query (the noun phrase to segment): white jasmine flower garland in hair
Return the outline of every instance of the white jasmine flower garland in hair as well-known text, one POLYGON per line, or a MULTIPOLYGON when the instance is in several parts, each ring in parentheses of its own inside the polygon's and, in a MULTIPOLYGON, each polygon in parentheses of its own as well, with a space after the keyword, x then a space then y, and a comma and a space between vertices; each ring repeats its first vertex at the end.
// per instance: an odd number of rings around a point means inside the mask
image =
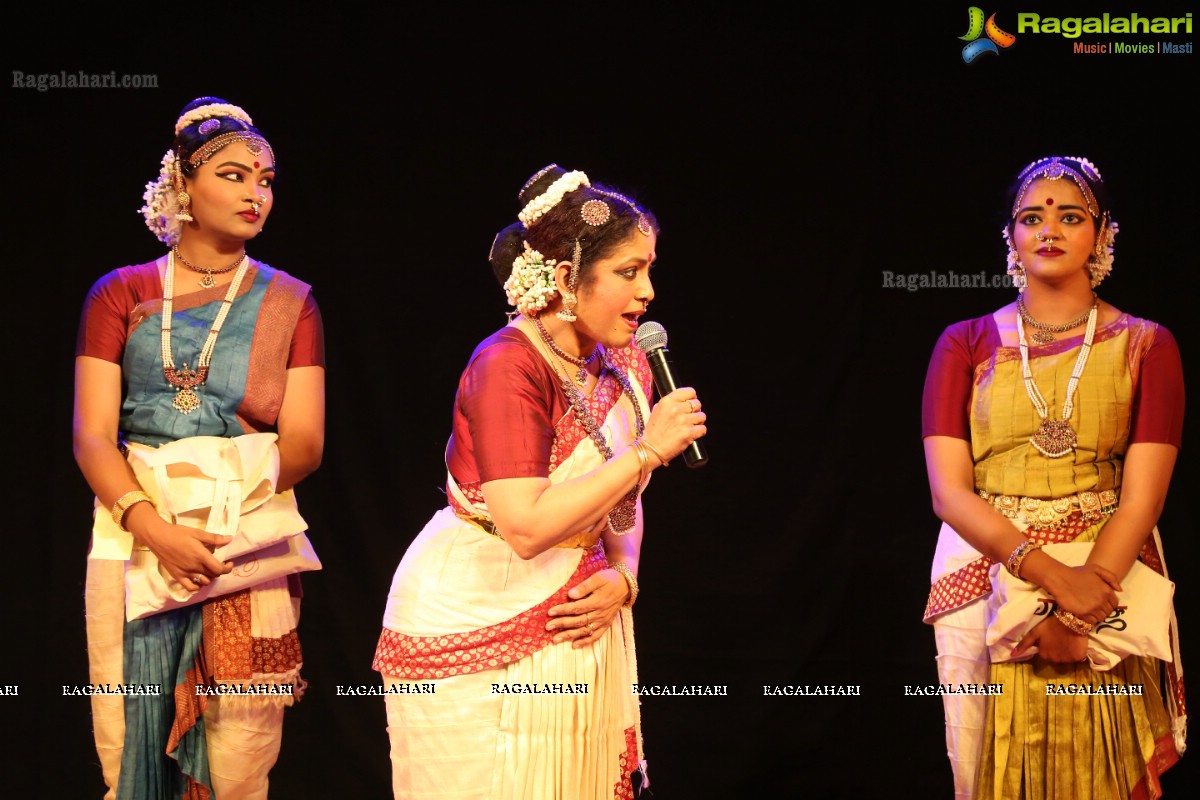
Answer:
POLYGON ((561 201, 566 193, 577 189, 582 185, 590 186, 590 182, 586 174, 581 171, 572 171, 561 176, 543 193, 529 202, 519 214, 518 218, 527 228, 561 201))
POLYGON ((179 117, 175 126, 175 134, 177 135, 185 128, 193 123, 204 119, 216 117, 227 117, 237 119, 248 125, 253 125, 252 119, 243 109, 235 105, 216 103, 200 106, 187 112, 179 117))
POLYGON ((147 183, 143 197, 145 204, 140 210, 148 227, 160 241, 169 246, 173 246, 178 242, 183 224, 175 218, 180 209, 177 194, 174 189, 171 176, 176 158, 175 150, 169 149, 163 157, 159 174, 156 180, 147 183))
POLYGON ((514 259, 512 271, 504 286, 509 303, 516 306, 518 312, 522 314, 530 314, 545 308, 549 300, 558 295, 553 278, 556 259, 545 260, 540 252, 531 248, 528 242, 523 242, 525 251, 514 259))

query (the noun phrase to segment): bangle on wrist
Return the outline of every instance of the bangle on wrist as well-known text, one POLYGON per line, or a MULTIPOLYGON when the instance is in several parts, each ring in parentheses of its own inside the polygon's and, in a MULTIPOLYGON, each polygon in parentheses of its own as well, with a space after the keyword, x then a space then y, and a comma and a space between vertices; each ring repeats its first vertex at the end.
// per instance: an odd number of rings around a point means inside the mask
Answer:
POLYGON ((1020 569, 1022 563, 1029 553, 1036 549, 1040 549, 1042 545, 1031 540, 1025 540, 1018 545, 1007 558, 1006 562, 1006 567, 1010 574, 1021 580, 1020 569))
POLYGON ((113 520, 121 530, 129 532, 124 523, 124 519, 131 507, 136 504, 142 502, 150 503, 152 507, 156 508, 152 500, 144 491, 138 490, 131 490, 118 498, 112 507, 111 514, 113 520))
POLYGON ((644 444, 640 439, 635 439, 632 443, 632 447, 638 456, 639 462, 639 476, 637 485, 640 486, 645 482, 649 469, 648 458, 644 444))
POLYGON ((651 444, 643 439, 642 442, 643 446, 656 456, 661 461, 661 465, 665 467, 669 465, 669 461, 651 444))
POLYGON ((1061 608, 1056 608, 1053 613, 1056 619, 1069 630, 1076 635, 1085 636, 1094 630, 1095 625, 1090 623, 1074 614, 1061 608))
POLYGON ((619 572, 624 578, 629 588, 630 593, 630 597, 624 604, 625 607, 632 607, 636 599, 639 592, 639 588, 637 580, 632 571, 627 565, 621 562, 615 562, 608 565, 611 568, 619 572))

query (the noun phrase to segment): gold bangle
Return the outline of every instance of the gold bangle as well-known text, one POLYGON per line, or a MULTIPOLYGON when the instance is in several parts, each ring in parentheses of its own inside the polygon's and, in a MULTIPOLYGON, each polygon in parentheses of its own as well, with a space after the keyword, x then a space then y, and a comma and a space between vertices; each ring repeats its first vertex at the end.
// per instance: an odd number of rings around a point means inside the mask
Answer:
POLYGON ((1020 570, 1021 565, 1027 556, 1033 551, 1042 547, 1042 545, 1031 540, 1025 540, 1014 549, 1006 561, 1006 567, 1010 573, 1016 578, 1021 579, 1020 570))
POLYGON ((627 565, 621 562, 615 562, 608 565, 611 568, 617 571, 623 576, 626 581, 630 591, 630 597, 623 605, 627 607, 632 607, 639 593, 639 588, 637 580, 632 571, 627 565))
POLYGON ((141 502, 147 502, 156 508, 152 500, 144 491, 138 490, 132 490, 127 492, 117 499, 112 508, 111 515, 113 520, 121 530, 128 531, 123 522, 128 510, 134 505, 141 502))
POLYGON ((662 455, 653 445, 643 439, 642 444, 659 459, 661 463, 664 467, 669 465, 669 461, 665 458, 662 455))
POLYGON ((643 443, 640 439, 636 439, 632 442, 632 446, 638 457, 639 461, 639 473, 638 486, 641 486, 645 481, 649 470, 648 457, 643 443))
POLYGON ((1070 612, 1060 608, 1056 608, 1054 612, 1055 618, 1069 630, 1076 635, 1086 636, 1095 629, 1095 625, 1085 620, 1070 612))

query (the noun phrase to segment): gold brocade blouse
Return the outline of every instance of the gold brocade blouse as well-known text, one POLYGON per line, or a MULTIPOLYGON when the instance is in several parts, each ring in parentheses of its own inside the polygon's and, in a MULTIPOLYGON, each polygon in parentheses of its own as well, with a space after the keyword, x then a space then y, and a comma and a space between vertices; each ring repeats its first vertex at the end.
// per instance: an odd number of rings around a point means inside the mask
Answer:
MULTIPOLYGON (((975 368, 969 408, 970 432, 976 488, 992 494, 1015 495, 1046 499, 1082 492, 1120 489, 1123 460, 1130 440, 1132 412, 1141 362, 1159 326, 1125 315, 1096 331, 1093 344, 1076 392, 1070 424, 1079 438, 1074 453, 1052 459, 1037 451, 1029 441, 1041 423, 1023 380, 1019 347, 997 346, 993 356, 975 368)), ((1029 363, 1035 382, 1048 404, 1050 417, 1061 420, 1066 390, 1083 342, 1081 336, 1029 348, 1029 363)))

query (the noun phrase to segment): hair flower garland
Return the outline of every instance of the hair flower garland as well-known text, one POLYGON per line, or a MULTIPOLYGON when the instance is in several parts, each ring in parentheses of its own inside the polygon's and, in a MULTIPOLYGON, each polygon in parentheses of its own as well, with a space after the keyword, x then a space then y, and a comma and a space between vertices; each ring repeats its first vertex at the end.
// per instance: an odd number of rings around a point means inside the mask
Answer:
POLYGON ((182 229, 182 223, 175 218, 180 209, 177 194, 173 186, 172 175, 175 168, 176 156, 174 149, 169 149, 163 157, 158 177, 153 181, 147 183, 143 198, 145 203, 139 210, 151 232, 163 243, 169 246, 177 245, 182 229))
POLYGON ((547 190, 529 202, 518 215, 520 222, 527 228, 559 203, 567 192, 576 190, 581 186, 590 186, 590 182, 586 174, 581 171, 572 171, 564 174, 554 181, 547 190))
POLYGON ((553 259, 546 260, 540 252, 533 249, 525 240, 523 253, 514 259, 511 274, 504 284, 504 289, 510 304, 514 305, 520 314, 530 314, 545 308, 550 300, 557 296, 557 289, 554 282, 554 273, 557 260, 553 259))
POLYGON ((186 127, 198 121, 211 118, 224 117, 235 119, 246 125, 253 125, 252 118, 240 107, 232 104, 222 103, 212 103, 197 107, 181 115, 176 122, 175 131, 176 137, 186 127))

